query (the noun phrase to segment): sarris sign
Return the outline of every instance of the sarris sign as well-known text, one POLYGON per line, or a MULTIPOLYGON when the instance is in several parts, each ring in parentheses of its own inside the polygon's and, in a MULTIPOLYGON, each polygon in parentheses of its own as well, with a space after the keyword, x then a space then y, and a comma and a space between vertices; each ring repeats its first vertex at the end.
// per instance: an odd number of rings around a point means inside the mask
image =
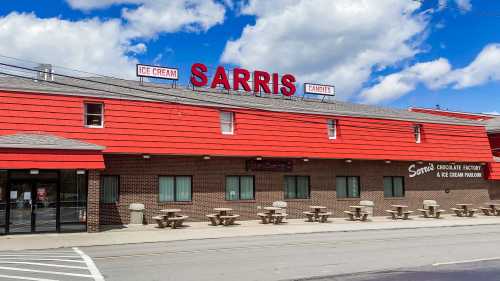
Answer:
POLYGON ((280 93, 285 96, 291 96, 295 94, 296 90, 295 84, 296 80, 294 76, 290 74, 286 74, 281 76, 277 73, 270 73, 256 70, 252 72, 242 68, 236 68, 232 70, 233 80, 231 84, 225 69, 225 68, 221 66, 217 67, 214 76, 209 79, 207 76, 208 69, 206 65, 200 63, 192 64, 190 82, 196 87, 203 87, 208 86, 211 88, 215 88, 222 87, 227 90, 233 90, 237 91, 241 89, 245 91, 262 92, 270 94, 278 94, 280 93))
POLYGON ((411 164, 408 168, 410 178, 430 173, 434 173, 437 178, 483 178, 482 166, 475 164, 438 164, 430 163, 424 166, 417 167, 416 164, 411 164))

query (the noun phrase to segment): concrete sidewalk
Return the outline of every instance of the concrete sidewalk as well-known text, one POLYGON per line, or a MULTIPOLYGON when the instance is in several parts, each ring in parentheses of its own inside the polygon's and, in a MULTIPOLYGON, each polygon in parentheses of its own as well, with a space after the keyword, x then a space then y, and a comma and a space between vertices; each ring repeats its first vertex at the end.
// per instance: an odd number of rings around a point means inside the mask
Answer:
POLYGON ((123 244, 158 242, 198 239, 207 239, 263 235, 308 233, 327 232, 342 232, 372 230, 405 229, 470 226, 500 224, 500 217, 477 216, 472 218, 460 218, 446 214, 442 219, 422 218, 416 217, 406 221, 400 220, 394 221, 386 217, 372 217, 368 222, 352 222, 342 218, 332 218, 328 223, 306 222, 302 219, 289 219, 286 224, 277 225, 269 224, 263 225, 258 221, 242 221, 233 226, 212 226, 205 222, 186 222, 186 227, 175 229, 159 229, 152 225, 133 225, 107 229, 98 233, 39 234, 0 236, 0 251, 34 249, 45 249, 65 247, 78 247, 123 244))

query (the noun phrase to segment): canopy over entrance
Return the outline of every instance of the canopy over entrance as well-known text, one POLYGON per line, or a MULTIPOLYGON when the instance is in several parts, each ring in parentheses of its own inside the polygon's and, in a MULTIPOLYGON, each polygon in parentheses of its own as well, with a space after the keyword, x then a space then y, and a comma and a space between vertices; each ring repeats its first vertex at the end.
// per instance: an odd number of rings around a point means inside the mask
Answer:
POLYGON ((77 140, 65 138, 49 134, 41 133, 19 133, 16 134, 0 136, 0 169, 105 169, 102 151, 105 147, 77 140))

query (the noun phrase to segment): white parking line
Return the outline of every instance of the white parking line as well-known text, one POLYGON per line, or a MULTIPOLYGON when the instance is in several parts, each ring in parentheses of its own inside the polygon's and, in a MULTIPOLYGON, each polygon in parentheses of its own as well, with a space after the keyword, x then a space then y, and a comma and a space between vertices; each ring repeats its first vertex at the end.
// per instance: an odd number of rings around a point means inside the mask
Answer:
POLYGON ((35 257, 39 256, 44 257, 48 256, 56 258, 80 258, 79 256, 71 255, 50 255, 40 254, 34 255, 16 254, 2 254, 0 257, 35 257))
POLYGON ((483 258, 479 259, 463 260, 458 261, 442 262, 431 264, 434 266, 452 265, 457 264, 471 263, 485 261, 500 260, 500 257, 494 257, 490 258, 483 258))
POLYGON ((0 261, 0 264, 18 264, 35 265, 39 266, 56 267, 64 268, 83 269, 87 269, 87 267, 77 266, 64 265, 56 264, 43 263, 33 262, 15 261, 0 261))
POLYGON ((76 247, 74 247, 73 250, 81 256, 84 261, 85 261, 87 266, 95 281, 104 281, 104 278, 91 258, 82 251, 76 247))
POLYGON ((8 267, 0 266, 0 269, 7 270, 15 271, 30 272, 40 273, 49 274, 60 275, 71 276, 87 278, 93 278, 96 280, 93 275, 81 274, 74 273, 58 272, 52 271, 36 270, 28 269, 13 267, 8 267))
POLYGON ((41 281, 57 281, 59 280, 51 279, 36 278, 20 276, 10 275, 4 275, 0 274, 0 278, 14 279, 21 280, 41 281))
POLYGON ((12 257, 14 258, 0 258, 0 262, 3 260, 16 260, 35 261, 58 261, 63 262, 80 263, 85 263, 85 261, 79 260, 58 259, 48 258, 35 258, 29 257, 31 258, 16 257, 12 257))

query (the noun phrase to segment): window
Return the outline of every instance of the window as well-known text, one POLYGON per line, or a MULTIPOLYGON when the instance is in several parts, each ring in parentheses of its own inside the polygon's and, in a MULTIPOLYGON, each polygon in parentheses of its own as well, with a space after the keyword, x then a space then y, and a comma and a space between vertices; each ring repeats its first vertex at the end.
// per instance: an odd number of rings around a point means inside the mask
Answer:
POLYGON ((226 197, 225 195, 226 200, 254 200, 254 176, 227 176, 226 179, 226 197))
POLYGON ((222 134, 234 134, 234 114, 233 112, 221 111, 220 114, 220 122, 221 130, 222 134))
POLYGON ((104 123, 103 112, 103 104, 101 103, 85 103, 84 106, 84 119, 85 125, 86 127, 97 128, 102 128, 104 123))
POLYGON ((336 190, 337 198, 359 198, 360 196, 360 181, 359 177, 355 176, 339 176, 337 177, 336 178, 336 190))
POLYGON ((404 182, 404 177, 396 176, 387 176, 383 178, 384 184, 384 197, 404 197, 405 195, 404 182))
POLYGON ((192 176, 159 176, 159 202, 188 202, 192 200, 192 176))
POLYGON ((330 119, 329 121, 328 119, 328 133, 329 139, 336 139, 337 137, 337 120, 330 119))
POLYGON ((285 176, 284 181, 285 179, 285 199, 306 199, 310 197, 310 193, 309 176, 285 176))
POLYGON ((421 137, 422 125, 417 124, 417 125, 414 126, 414 130, 415 142, 417 143, 421 143, 421 137))
POLYGON ((102 176, 101 202, 104 203, 114 203, 118 202, 119 198, 119 188, 120 190, 119 176, 102 176))

